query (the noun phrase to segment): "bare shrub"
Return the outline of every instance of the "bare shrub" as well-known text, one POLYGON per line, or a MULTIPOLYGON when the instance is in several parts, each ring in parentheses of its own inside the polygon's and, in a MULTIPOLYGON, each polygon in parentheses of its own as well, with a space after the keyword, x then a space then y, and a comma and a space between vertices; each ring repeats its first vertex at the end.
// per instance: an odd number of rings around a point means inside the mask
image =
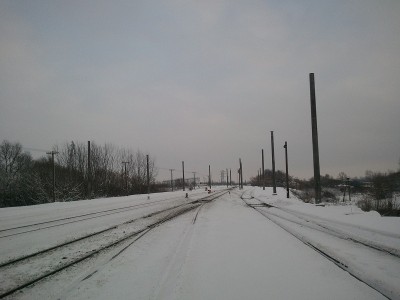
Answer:
POLYGON ((306 203, 308 203, 312 202, 313 197, 313 193, 309 190, 299 190, 291 189, 291 191, 295 196, 301 200, 306 203))
POLYGON ((361 198, 357 203, 357 206, 361 208, 364 211, 370 211, 373 207, 373 201, 374 203, 372 196, 368 195, 369 194, 364 194, 361 198))

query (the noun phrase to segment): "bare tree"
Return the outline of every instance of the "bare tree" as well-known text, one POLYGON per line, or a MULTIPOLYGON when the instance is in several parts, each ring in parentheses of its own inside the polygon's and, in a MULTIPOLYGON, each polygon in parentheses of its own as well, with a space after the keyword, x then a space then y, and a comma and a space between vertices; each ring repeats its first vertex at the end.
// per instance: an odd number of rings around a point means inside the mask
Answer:
POLYGON ((29 181, 30 172, 32 161, 30 154, 22 152, 22 146, 18 143, 12 143, 6 140, 0 145, 0 191, 1 193, 0 206, 6 206, 14 204, 26 204, 25 199, 26 193, 26 186, 29 181))
MULTIPOLYGON (((47 202, 51 199, 52 187, 52 161, 46 157, 33 161, 30 155, 22 151, 22 146, 18 143, 14 144, 4 140, 0 146, 0 206, 9 206, 35 204, 47 202)), ((131 194, 147 192, 147 162, 146 155, 139 150, 122 149, 110 144, 99 145, 92 142, 91 147, 91 197, 98 197, 126 195, 125 183, 127 178, 128 184, 128 192, 131 194), (122 161, 127 161, 127 177, 121 173, 122 161)), ((56 187, 55 191, 57 199, 61 201, 69 201, 87 198, 88 192, 88 149, 85 143, 71 141, 60 146, 56 145, 52 148, 59 153, 56 157, 56 187)), ((149 168, 150 182, 154 184, 157 171, 155 167, 155 159, 149 155, 149 168)))

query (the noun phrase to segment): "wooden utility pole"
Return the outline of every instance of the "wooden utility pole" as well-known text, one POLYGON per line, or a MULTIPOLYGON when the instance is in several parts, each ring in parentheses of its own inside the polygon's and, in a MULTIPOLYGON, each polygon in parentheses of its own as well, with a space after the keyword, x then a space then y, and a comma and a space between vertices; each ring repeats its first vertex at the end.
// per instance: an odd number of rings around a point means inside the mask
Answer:
POLYGON ((193 189, 195 189, 196 183, 196 172, 192 172, 194 176, 193 179, 193 189))
POLYGON ((183 179, 183 191, 185 191, 185 178, 184 165, 184 161, 182 161, 182 165, 183 179))
POLYGON ((275 169, 275 164, 274 147, 274 133, 275 132, 271 131, 271 144, 272 162, 272 173, 273 191, 273 195, 276 195, 276 186, 275 169))
POLYGON ((175 170, 174 169, 170 169, 171 177, 171 189, 173 192, 173 173, 171 173, 175 170))
POLYGON ((229 186, 229 176, 228 169, 226 169, 226 179, 227 189, 229 186))
POLYGON ((149 196, 150 193, 150 180, 149 165, 149 155, 146 155, 147 163, 147 192, 149 196))
POLYGON ((287 198, 289 198, 289 182, 288 165, 288 156, 287 145, 287 141, 285 141, 285 145, 283 146, 285 149, 285 153, 286 169, 286 184, 287 194, 287 198))
POLYGON ((264 160, 264 151, 262 148, 262 176, 263 186, 263 190, 265 190, 265 175, 264 160))
POLYGON ((230 170, 230 186, 232 186, 232 182, 231 169, 230 170))
POLYGON ((46 152, 46 154, 52 155, 52 163, 53 167, 52 169, 53 189, 52 194, 53 198, 53 202, 57 201, 56 200, 55 189, 56 180, 55 175, 55 162, 54 155, 59 153, 60 152, 52 151, 50 152, 46 152))
POLYGON ((124 164, 124 170, 125 176, 124 174, 125 178, 125 184, 126 194, 128 194, 128 183, 127 170, 126 165, 129 164, 129 161, 123 161, 122 164, 124 164))
POLYGON ((318 139, 317 120, 316 105, 315 88, 314 73, 309 73, 310 85, 310 90, 311 112, 312 132, 313 154, 314 175, 315 193, 315 203, 317 204, 321 202, 321 190, 320 173, 319 154, 318 139))

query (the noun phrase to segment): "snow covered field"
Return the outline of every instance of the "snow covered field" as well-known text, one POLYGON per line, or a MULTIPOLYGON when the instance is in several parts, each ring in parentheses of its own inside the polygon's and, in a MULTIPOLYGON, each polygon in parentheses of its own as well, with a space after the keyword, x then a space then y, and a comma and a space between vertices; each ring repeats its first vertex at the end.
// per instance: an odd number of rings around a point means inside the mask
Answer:
MULTIPOLYGON (((11 299, 388 299, 400 299, 400 257, 400 218, 381 217, 376 213, 365 213, 354 207, 342 206, 319 207, 304 203, 294 198, 286 199, 286 191, 278 188, 278 195, 273 196, 270 188, 263 189, 246 187, 244 191, 234 190, 211 202, 194 203, 192 209, 127 241, 7 297, 11 299)), ((119 232, 113 231, 113 235, 142 228, 153 217, 140 219, 145 216, 172 206, 179 207, 207 195, 204 190, 189 191, 189 199, 185 199, 182 191, 152 195, 150 200, 144 195, 64 203, 56 203, 30 207, 0 209, 0 263, 30 253, 116 225, 119 232), (10 231, 5 229, 48 221, 36 227, 34 231, 22 233, 32 227, 24 227, 10 231), (64 224, 78 219, 71 216, 87 215, 82 221, 64 224), (55 223, 49 221, 61 218, 69 218, 55 223), (93 215, 88 213, 101 212, 93 215)), ((3 286, 8 272, 0 268, 3 286)), ((27 264, 24 268, 28 272, 33 272, 27 264)), ((104 244, 109 237, 104 236, 104 244)))

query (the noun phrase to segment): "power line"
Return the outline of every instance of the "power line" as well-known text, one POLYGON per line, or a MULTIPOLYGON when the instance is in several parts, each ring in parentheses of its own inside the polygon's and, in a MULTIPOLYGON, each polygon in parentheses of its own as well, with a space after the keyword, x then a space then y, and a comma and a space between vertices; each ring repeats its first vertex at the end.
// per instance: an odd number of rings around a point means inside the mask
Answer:
POLYGON ((22 147, 22 149, 26 150, 39 152, 43 152, 48 153, 46 152, 51 152, 51 150, 40 149, 36 148, 26 147, 22 147))
MULTIPOLYGON (((208 175, 201 173, 197 171, 187 170, 185 170, 185 174, 190 173, 196 172, 198 174, 202 176, 208 176, 208 175)), ((156 167, 157 169, 162 170, 170 171, 171 169, 171 168, 160 167, 156 167)), ((173 172, 181 172, 184 170, 177 168, 179 169, 173 169, 172 168, 173 172)))

